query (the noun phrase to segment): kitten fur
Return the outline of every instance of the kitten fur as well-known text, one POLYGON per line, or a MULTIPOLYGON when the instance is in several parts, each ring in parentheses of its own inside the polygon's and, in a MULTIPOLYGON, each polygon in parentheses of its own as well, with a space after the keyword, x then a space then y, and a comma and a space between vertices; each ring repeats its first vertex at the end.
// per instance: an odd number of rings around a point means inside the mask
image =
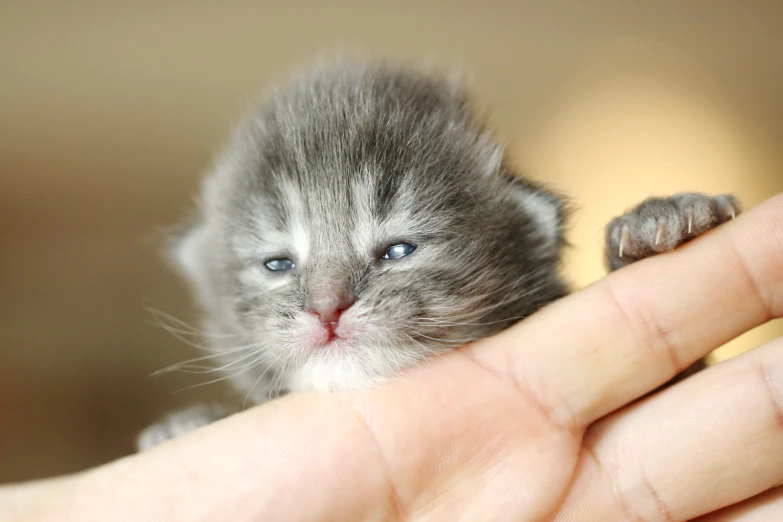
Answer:
POLYGON ((568 292, 558 270, 563 241, 564 205, 555 194, 519 176, 508 165, 502 149, 471 109, 467 94, 456 84, 411 69, 382 65, 341 65, 320 68, 276 92, 243 123, 204 186, 198 221, 175 243, 175 257, 192 284, 205 316, 204 326, 211 349, 226 352, 222 365, 244 356, 243 363, 227 369, 236 388, 257 403, 281 392, 350 390, 376 384, 428 356, 501 330, 568 292), (339 320, 350 332, 330 345, 314 347, 310 341, 322 327, 305 309, 308 299, 354 295, 356 301, 339 320), (400 260, 381 260, 387 246, 404 242, 416 244, 416 252, 400 260), (297 268, 283 274, 266 269, 265 260, 283 257, 293 259, 297 268))

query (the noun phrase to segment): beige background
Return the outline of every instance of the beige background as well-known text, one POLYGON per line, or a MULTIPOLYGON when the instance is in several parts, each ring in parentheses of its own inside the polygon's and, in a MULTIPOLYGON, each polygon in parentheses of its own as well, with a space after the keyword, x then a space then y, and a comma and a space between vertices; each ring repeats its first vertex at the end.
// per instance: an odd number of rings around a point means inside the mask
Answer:
MULTIPOLYGON (((646 196, 686 189, 736 193, 750 206, 783 189, 783 3, 776 1, 613 1, 328 3, 312 2, 9 2, 0 7, 0 482, 77 470, 128 452, 133 433, 163 411, 221 391, 216 385, 172 393, 205 380, 181 375, 150 379, 151 371, 194 355, 191 349, 150 324, 147 304, 192 321, 184 288, 157 255, 158 229, 177 220, 189 203, 201 175, 234 120, 267 85, 312 62, 318 54, 344 50, 432 62, 466 72, 522 167, 568 192, 580 207, 570 234, 569 274, 579 287, 601 277, 600 230, 609 217, 646 196)), ((748 334, 722 351, 723 358, 783 332, 780 322, 748 334)))

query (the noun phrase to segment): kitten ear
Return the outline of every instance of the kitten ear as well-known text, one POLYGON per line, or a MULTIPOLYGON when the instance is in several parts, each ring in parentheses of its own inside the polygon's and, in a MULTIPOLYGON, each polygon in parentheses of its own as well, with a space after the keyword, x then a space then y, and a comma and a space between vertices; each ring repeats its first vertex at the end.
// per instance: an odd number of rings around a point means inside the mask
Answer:
POLYGON ((545 248, 553 254, 557 255, 565 244, 564 231, 569 212, 566 198, 545 186, 505 171, 502 175, 506 178, 511 197, 516 201, 529 218, 535 229, 544 241, 545 248))
POLYGON ((566 198, 543 184, 535 182, 515 173, 504 147, 494 141, 491 135, 485 133, 479 140, 481 153, 486 175, 490 177, 499 177, 506 186, 507 194, 522 210, 528 217, 535 232, 543 239, 544 249, 548 254, 557 256, 565 244, 564 231, 569 212, 566 198))
POLYGON ((168 261, 187 277, 193 280, 197 280, 201 271, 201 256, 202 246, 205 240, 205 227, 202 219, 191 219, 169 230, 165 247, 165 254, 168 261))
POLYGON ((485 167, 485 174, 490 177, 499 176, 506 185, 509 194, 529 217, 535 229, 542 237, 547 247, 557 254, 564 243, 564 228, 568 215, 568 209, 565 197, 558 194, 543 184, 532 181, 515 173, 504 146, 496 142, 490 133, 485 133, 479 139, 480 161, 485 167))

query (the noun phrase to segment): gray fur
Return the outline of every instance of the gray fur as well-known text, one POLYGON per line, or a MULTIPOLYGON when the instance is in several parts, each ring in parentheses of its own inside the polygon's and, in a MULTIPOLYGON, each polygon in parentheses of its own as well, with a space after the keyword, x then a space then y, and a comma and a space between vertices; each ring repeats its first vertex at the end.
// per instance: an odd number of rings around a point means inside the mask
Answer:
POLYGON ((466 95, 457 86, 412 70, 383 65, 323 67, 271 96, 243 124, 205 184, 198 222, 179 242, 176 254, 206 314, 205 326, 217 351, 257 343, 258 353, 250 359, 257 364, 231 378, 239 391, 250 394, 255 403, 285 391, 354 389, 378 383, 422 358, 497 332, 567 292, 558 272, 564 214, 561 199, 539 186, 517 177, 504 162, 502 149, 472 112, 466 95), (303 308, 310 295, 353 292, 357 300, 342 319, 355 325, 356 334, 342 340, 340 350, 314 350, 301 338, 312 322, 303 308), (378 259, 388 245, 404 240, 418 244, 416 253, 394 262, 378 259), (267 271, 264 260, 282 255, 297 260, 297 270, 283 275, 267 271), (556 222, 546 231, 531 211, 531 202, 550 208, 556 222))

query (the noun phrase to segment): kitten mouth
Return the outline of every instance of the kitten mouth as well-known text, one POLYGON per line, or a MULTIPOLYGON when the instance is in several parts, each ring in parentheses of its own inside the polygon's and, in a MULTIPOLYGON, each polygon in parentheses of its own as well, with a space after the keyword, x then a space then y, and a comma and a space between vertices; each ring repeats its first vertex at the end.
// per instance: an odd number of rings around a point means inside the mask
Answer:
POLYGON ((342 338, 336 333, 337 322, 329 322, 322 324, 326 332, 326 339, 325 344, 329 344, 336 339, 342 338))
POLYGON ((338 318, 337 320, 325 321, 310 321, 310 324, 300 332, 299 338, 299 342, 304 343, 311 350, 317 351, 318 350, 339 348, 342 346, 352 345, 357 333, 356 327, 351 322, 344 319, 338 318))
POLYGON ((344 343, 347 339, 343 331, 342 334, 338 334, 338 322, 328 322, 326 323, 322 323, 322 327, 318 335, 311 341, 314 349, 319 349, 335 347, 344 343))

